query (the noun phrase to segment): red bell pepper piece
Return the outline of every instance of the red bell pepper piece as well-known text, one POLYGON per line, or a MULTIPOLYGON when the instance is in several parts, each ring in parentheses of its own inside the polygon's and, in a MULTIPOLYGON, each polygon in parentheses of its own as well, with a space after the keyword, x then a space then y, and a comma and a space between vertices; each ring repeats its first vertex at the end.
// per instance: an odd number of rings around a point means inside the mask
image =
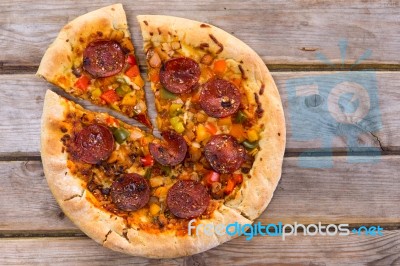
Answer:
POLYGON ((234 180, 231 178, 232 179, 228 179, 227 184, 224 190, 224 192, 227 196, 228 195, 232 192, 235 187, 235 185, 236 185, 234 180))
POLYGON ((111 104, 119 100, 119 97, 115 91, 116 90, 109 90, 105 92, 99 97, 108 103, 111 104))
POLYGON ((79 79, 75 82, 74 86, 84 91, 86 91, 90 83, 90 79, 89 77, 85 75, 81 75, 79 79))
POLYGON ((154 164, 154 160, 152 156, 149 154, 139 160, 141 161, 141 162, 143 166, 152 166, 154 164))
POLYGON ((137 65, 136 58, 132 55, 128 55, 127 60, 128 63, 132 66, 137 65))
POLYGON ((137 65, 133 65, 135 66, 130 67, 125 73, 128 77, 133 78, 139 75, 140 74, 139 69, 137 65))

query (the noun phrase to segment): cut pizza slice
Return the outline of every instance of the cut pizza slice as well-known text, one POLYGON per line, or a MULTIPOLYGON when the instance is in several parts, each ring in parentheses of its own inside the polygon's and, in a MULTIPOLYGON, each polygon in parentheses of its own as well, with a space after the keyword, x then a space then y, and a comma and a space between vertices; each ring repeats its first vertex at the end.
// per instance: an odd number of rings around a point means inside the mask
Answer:
POLYGON ((76 18, 65 26, 48 49, 43 57, 38 70, 37 75, 58 86, 74 96, 88 100, 96 105, 107 106, 130 117, 135 119, 150 128, 152 127, 147 113, 147 107, 145 99, 144 82, 140 75, 140 73, 134 52, 134 48, 129 32, 125 13, 121 4, 117 4, 99 9, 76 18))
POLYGON ((177 257, 195 254, 219 245, 233 237, 227 234, 204 233, 196 230, 192 232, 191 228, 219 225, 227 226, 234 223, 242 225, 252 223, 238 211, 226 206, 220 201, 211 198, 207 187, 199 177, 194 165, 186 162, 186 143, 180 135, 172 131, 163 133, 163 141, 157 140, 150 134, 135 127, 127 124, 107 114, 89 111, 51 91, 46 92, 42 119, 41 152, 44 172, 50 188, 62 210, 80 229, 97 242, 109 248, 132 255, 159 258, 177 257))
POLYGON ((201 179, 210 187, 212 199, 224 199, 224 205, 233 207, 252 220, 258 217, 267 206, 280 178, 285 142, 285 127, 283 110, 279 94, 272 77, 264 63, 254 51, 240 40, 220 29, 208 24, 176 17, 152 15, 137 16, 142 32, 148 68, 148 77, 151 82, 151 88, 155 96, 155 102, 158 115, 156 124, 160 131, 173 130, 184 138, 188 145, 189 155, 188 161, 195 165, 201 179))

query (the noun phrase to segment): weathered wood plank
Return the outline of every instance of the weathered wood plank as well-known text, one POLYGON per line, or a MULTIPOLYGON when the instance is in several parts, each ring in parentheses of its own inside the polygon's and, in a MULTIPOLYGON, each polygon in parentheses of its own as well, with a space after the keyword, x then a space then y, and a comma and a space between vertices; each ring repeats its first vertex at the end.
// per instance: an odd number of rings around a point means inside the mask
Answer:
MULTIPOLYGON (((394 203, 400 201, 400 173, 399 156, 383 156, 380 161, 374 164, 358 164, 346 162, 346 157, 334 157, 334 167, 330 169, 306 169, 298 166, 298 158, 286 158, 284 162, 282 179, 268 208, 259 219, 262 223, 292 223, 297 222, 307 224, 320 222, 325 224, 334 223, 367 224, 375 223, 392 225, 400 222, 400 205, 394 203)), ((0 211, 1 215, 0 226, 0 231, 46 231, 51 230, 68 231, 72 230, 76 232, 76 228, 62 213, 47 186, 40 161, 15 161, 13 162, 0 162, 0 203, 0 211)), ((325 163, 330 159, 325 157, 311 157, 310 159, 318 163, 325 163)))
MULTIPOLYGON (((29 74, 23 75, 0 75, 0 97, 2 104, 0 111, 0 155, 14 156, 27 155, 39 155, 40 125, 40 117, 42 112, 43 98, 46 90, 55 87, 29 74), (24 139, 30 141, 20 141, 24 139)), ((331 115, 324 109, 319 108, 320 119, 312 119, 314 112, 314 107, 303 106, 303 112, 301 120, 306 119, 311 127, 306 129, 301 127, 302 136, 303 140, 297 140, 292 137, 294 132, 299 133, 299 128, 292 128, 295 120, 291 121, 290 115, 297 114, 298 110, 294 111, 290 108, 293 101, 288 101, 287 93, 289 82, 299 78, 332 75, 334 78, 327 78, 323 85, 333 87, 335 82, 341 82, 340 72, 333 73, 319 72, 275 72, 273 74, 281 94, 286 117, 287 131, 287 152, 300 152, 310 149, 324 147, 320 135, 335 135, 331 132, 340 132, 344 130, 340 125, 332 126, 325 118, 331 115)), ((396 114, 400 113, 400 92, 398 88, 400 78, 397 72, 376 72, 377 88, 373 93, 378 93, 379 103, 379 119, 383 122, 380 131, 370 133, 367 128, 360 136, 358 141, 364 145, 378 148, 382 146, 385 151, 400 151, 400 117, 396 114)), ((345 151, 350 147, 357 147, 348 144, 346 136, 351 136, 351 132, 342 132, 343 135, 332 138, 331 148, 335 151, 345 151)), ((150 116, 155 117, 152 95, 148 93, 150 116)), ((77 101, 90 109, 95 110, 109 111, 108 109, 95 107, 83 101, 77 101)), ((304 86, 299 90, 299 94, 310 94, 310 86, 304 86)), ((350 72, 355 76, 364 74, 366 72, 350 72)), ((134 121, 118 116, 124 120, 137 125, 134 121)), ((374 79, 365 83, 374 86, 374 79)), ((378 105, 372 105, 371 109, 376 109, 378 105)), ((304 102, 306 96, 300 96, 304 102)), ((374 125, 374 118, 369 121, 374 125)), ((367 104, 361 101, 360 105, 367 104)))
POLYGON ((30 264, 85 265, 103 265, 112 263, 119 264, 152 265, 267 265, 282 263, 293 265, 388 265, 397 265, 400 260, 400 230, 385 231, 383 236, 377 237, 352 235, 348 236, 298 236, 289 238, 283 241, 278 237, 256 237, 247 242, 244 237, 240 237, 206 252, 189 257, 174 259, 162 260, 148 259, 121 254, 107 249, 85 237, 73 238, 38 238, 16 239, 0 239, 0 257, 3 264, 10 265, 30 264))
MULTIPOLYGON (((338 1, 301 1, 288 3, 284 1, 203 1, 199 2, 194 0, 165 2, 155 0, 151 1, 139 0, 134 3, 123 0, 135 44, 141 50, 141 39, 135 15, 144 14, 156 14, 180 16, 211 23, 235 35, 256 50, 267 64, 274 65, 296 64, 324 64, 316 55, 323 54, 334 63, 341 64, 342 58, 338 45, 339 41, 343 39, 348 41, 347 53, 344 60, 348 68, 370 48, 372 54, 364 62, 368 64, 400 64, 398 44, 400 40, 399 22, 400 6, 399 1, 364 1, 360 0, 349 2, 344 0, 338 1)), ((0 63, 5 67, 12 67, 16 65, 37 66, 45 50, 54 39, 63 25, 74 18, 87 12, 109 4, 109 1, 104 0, 95 2, 86 0, 55 3, 51 1, 32 2, 27 0, 17 1, 6 0, 0 2, 0 63)), ((140 61, 143 62, 143 55, 140 54, 140 61)))

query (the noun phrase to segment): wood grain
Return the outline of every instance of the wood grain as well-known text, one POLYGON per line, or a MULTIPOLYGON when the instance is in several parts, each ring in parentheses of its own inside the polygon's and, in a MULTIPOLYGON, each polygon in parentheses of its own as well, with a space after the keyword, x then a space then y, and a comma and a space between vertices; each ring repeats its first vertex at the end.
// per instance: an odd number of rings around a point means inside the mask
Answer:
MULTIPOLYGON (((366 1, 358 0, 349 2, 345 0, 335 1, 295 1, 288 4, 285 0, 273 1, 202 1, 188 0, 183 2, 176 0, 167 2, 154 0, 150 1, 138 0, 133 3, 127 0, 122 1, 126 10, 131 31, 138 50, 141 50, 142 42, 135 15, 144 14, 159 14, 185 17, 213 24, 236 36, 254 49, 268 65, 285 68, 285 65, 297 65, 297 69, 306 64, 326 65, 316 55, 321 54, 337 65, 327 69, 341 69, 343 63, 350 68, 364 52, 371 48, 372 55, 363 62, 370 66, 388 64, 397 69, 400 61, 398 45, 400 41, 399 20, 400 10, 398 1, 366 1), (343 39, 349 41, 346 55, 343 60, 337 43, 343 39)), ((25 0, 17 1, 6 0, 0 2, 0 65, 2 69, 13 69, 17 66, 31 67, 37 66, 48 45, 53 41, 60 30, 67 22, 87 12, 111 4, 105 0, 95 2, 87 0, 54 2, 50 0, 35 2, 25 0)), ((141 52, 138 57, 144 62, 141 52)))
POLYGON ((2 263, 9 265, 32 264, 83 265, 129 264, 142 265, 183 265, 187 266, 222 265, 275 265, 283 262, 288 265, 398 265, 400 261, 400 230, 385 231, 383 236, 377 237, 352 235, 348 236, 298 236, 289 238, 284 241, 277 237, 256 237, 247 242, 243 236, 233 240, 209 251, 196 255, 183 258, 163 260, 148 259, 120 254, 102 247, 93 241, 85 237, 73 238, 39 238, 17 239, 0 239, 0 258, 2 263))
MULTIPOLYGON (((307 169, 299 167, 297 158, 285 158, 282 177, 271 203, 267 209, 258 220, 264 224, 273 222, 294 223, 295 221, 306 224, 320 222, 325 224, 334 223, 365 224, 375 223, 392 225, 400 222, 400 205, 394 203, 400 201, 400 167, 399 163, 400 156, 383 156, 376 164, 348 163, 346 157, 334 157, 334 167, 330 169, 307 169)), ((51 194, 46 183, 41 164, 38 160, 37 161, 0 162, 0 180, 2 184, 0 188, 0 212, 2 216, 0 222, 0 230, 4 233, 17 231, 34 232, 48 232, 53 230, 78 232, 76 227, 64 216, 51 194)), ((330 158, 323 157, 309 158, 318 164, 327 162, 330 158)))
MULTIPOLYGON (((22 75, 0 75, 0 97, 2 104, 0 111, 0 156, 39 156, 40 123, 44 94, 47 89, 54 89, 55 87, 29 73, 22 75), (20 141, 24 139, 30 141, 20 141)), ((400 113, 400 91, 398 87, 400 76, 395 72, 376 72, 379 102, 379 107, 374 106, 370 108, 380 108, 379 112, 382 123, 382 129, 376 132, 365 132, 359 136, 359 141, 362 145, 379 148, 382 146, 383 151, 400 151, 400 117, 396 114, 400 113)), ((287 129, 287 152, 299 152, 324 147, 319 136, 314 136, 314 130, 304 130, 304 140, 295 140, 292 136, 293 131, 290 116, 287 94, 289 80, 305 77, 315 77, 323 75, 333 75, 337 73, 315 72, 275 72, 273 75, 280 91, 285 112, 287 129)), ((320 110, 321 119, 308 121, 314 128, 341 131, 340 127, 331 129, 330 124, 323 118, 330 114, 324 109, 320 110)), ((353 146, 347 144, 346 132, 341 136, 335 137, 332 142, 333 151, 346 151, 353 146)), ((152 96, 149 92, 147 96, 150 115, 154 118, 155 114, 152 96)), ((109 113, 109 109, 95 107, 84 101, 77 102, 92 110, 98 110, 109 113)), ((110 112, 118 117, 127 122, 138 125, 134 120, 121 117, 115 112, 110 112)), ((338 80, 334 78, 323 85, 330 86, 338 80)), ((308 93, 309 87, 300 88, 301 93, 308 93)), ((359 75, 367 72, 351 72, 351 75, 359 75)), ((314 112, 312 107, 307 111, 314 112)), ((331 134, 327 130, 326 134, 331 134)))

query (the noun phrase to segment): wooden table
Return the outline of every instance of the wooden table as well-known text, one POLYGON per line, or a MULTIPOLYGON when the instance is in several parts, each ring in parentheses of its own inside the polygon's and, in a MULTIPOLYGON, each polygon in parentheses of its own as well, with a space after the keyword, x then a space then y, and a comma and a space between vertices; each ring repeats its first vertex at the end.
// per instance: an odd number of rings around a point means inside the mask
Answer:
MULTIPOLYGON (((0 230, 0 264, 117 264, 210 265, 252 265, 280 263, 312 265, 339 264, 362 264, 391 265, 400 264, 400 74, 400 1, 316 1, 206 1, 123 1, 140 62, 144 63, 139 29, 135 17, 140 14, 159 14, 180 16, 214 24, 238 37, 257 51, 272 72, 281 93, 287 121, 287 145, 282 178, 271 204, 258 220, 263 223, 312 223, 335 224, 346 223, 353 227, 364 225, 381 225, 384 229, 384 235, 378 237, 353 235, 347 236, 292 236, 283 241, 277 237, 256 237, 250 241, 240 237, 207 252, 190 257, 168 260, 152 260, 119 254, 102 247, 87 237, 64 216, 48 189, 43 173, 39 151, 40 119, 45 90, 55 88, 34 76, 42 55, 64 24, 81 14, 109 4, 109 1, 52 1, 2 0, 0 4, 0 230), (367 72, 375 76, 379 101, 369 108, 379 108, 379 115, 382 125, 378 131, 366 132, 357 137, 359 142, 379 149, 381 156, 377 163, 354 163, 347 160, 369 158, 368 150, 349 154, 345 136, 332 138, 333 158, 327 153, 316 150, 303 155, 303 151, 321 146, 320 141, 312 136, 306 136, 304 142, 293 138, 294 129, 289 110, 291 102, 288 98, 288 81, 296 78, 348 73, 354 75, 367 72), (332 168, 303 168, 299 163, 299 156, 305 156, 318 167, 333 159, 332 168), (343 61, 338 44, 342 40, 348 41, 346 55, 343 61), (355 67, 354 62, 369 48, 373 53, 355 67), (322 54, 333 63, 326 65, 322 60, 322 54)), ((315 122, 324 127, 324 119, 315 122)), ((98 110, 84 102, 83 106, 98 110)), ((308 86, 299 89, 308 91, 308 86)))

